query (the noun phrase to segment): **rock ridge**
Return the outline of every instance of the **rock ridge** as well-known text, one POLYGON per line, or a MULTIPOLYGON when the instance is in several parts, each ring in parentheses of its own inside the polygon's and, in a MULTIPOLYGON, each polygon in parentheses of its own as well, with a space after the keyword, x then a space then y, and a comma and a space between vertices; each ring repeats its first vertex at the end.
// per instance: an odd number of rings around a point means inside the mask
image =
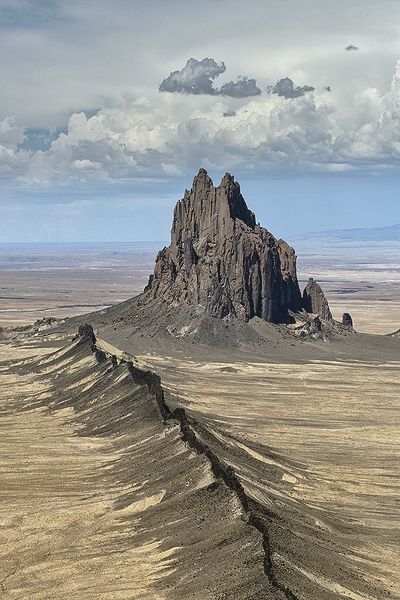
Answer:
MULTIPOLYGON (((130 361, 121 360, 120 363, 125 364, 133 381, 146 387, 154 399, 163 422, 174 421, 179 424, 182 440, 197 454, 204 455, 208 460, 217 485, 222 482, 235 494, 241 506, 243 513, 243 518, 247 520, 248 524, 256 529, 261 536, 264 555, 263 568, 268 582, 277 593, 277 598, 284 598, 288 600, 299 600, 298 596, 284 583, 280 581, 275 571, 272 556, 273 552, 270 540, 269 529, 272 516, 248 496, 240 480, 233 467, 221 460, 196 431, 197 420, 191 418, 183 407, 176 406, 173 410, 167 403, 160 376, 152 371, 143 369, 136 366, 130 361)), ((98 351, 105 355, 105 360, 110 359, 113 370, 116 365, 114 355, 108 355, 96 346, 97 340, 92 326, 85 323, 79 327, 77 337, 84 343, 89 343, 91 351, 95 354, 98 363, 105 361, 98 359, 98 351)))

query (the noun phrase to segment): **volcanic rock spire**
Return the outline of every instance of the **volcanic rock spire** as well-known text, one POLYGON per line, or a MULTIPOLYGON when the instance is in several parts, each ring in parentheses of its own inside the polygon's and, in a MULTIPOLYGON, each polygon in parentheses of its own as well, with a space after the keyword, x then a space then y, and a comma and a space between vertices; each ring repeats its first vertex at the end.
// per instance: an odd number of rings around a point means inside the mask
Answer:
POLYGON ((158 254, 154 272, 146 289, 154 298, 158 298, 178 307, 186 303, 217 318, 236 317, 247 320, 257 316, 267 321, 277 323, 287 320, 289 310, 301 309, 302 301, 296 274, 296 258, 294 250, 283 240, 277 240, 273 235, 256 223, 255 214, 249 210, 241 193, 239 185, 230 174, 226 174, 217 188, 204 169, 201 169, 194 179, 192 189, 185 191, 184 198, 177 203, 174 213, 171 235, 171 244, 158 254))
POLYGON ((313 313, 319 315, 322 320, 332 320, 332 314, 330 310, 328 302, 321 287, 313 278, 309 278, 307 285, 303 293, 303 308, 309 313, 313 313))

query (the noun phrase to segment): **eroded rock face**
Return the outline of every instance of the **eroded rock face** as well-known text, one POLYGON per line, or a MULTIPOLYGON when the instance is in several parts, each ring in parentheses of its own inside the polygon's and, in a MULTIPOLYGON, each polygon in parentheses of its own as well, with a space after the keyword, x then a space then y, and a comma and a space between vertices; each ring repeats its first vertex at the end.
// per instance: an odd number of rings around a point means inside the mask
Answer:
POLYGON ((353 320, 350 314, 348 313, 344 313, 342 317, 342 322, 343 326, 348 327, 346 328, 352 329, 353 327, 353 320))
POLYGON ((177 203, 174 213, 171 235, 171 244, 158 254, 154 273, 150 278, 146 290, 156 298, 161 298, 171 304, 178 306, 183 303, 200 307, 216 318, 237 317, 247 320, 257 316, 269 322, 284 322, 287 318, 289 309, 295 311, 301 308, 302 302, 296 274, 296 258, 294 250, 284 240, 278 240, 268 231, 256 223, 255 214, 248 209, 238 184, 231 175, 226 174, 217 188, 205 170, 201 169, 194 179, 192 189, 185 191, 184 198, 177 203))
POLYGON ((325 296, 319 284, 312 278, 310 278, 303 293, 303 308, 309 313, 317 314, 323 320, 332 320, 332 314, 325 296))

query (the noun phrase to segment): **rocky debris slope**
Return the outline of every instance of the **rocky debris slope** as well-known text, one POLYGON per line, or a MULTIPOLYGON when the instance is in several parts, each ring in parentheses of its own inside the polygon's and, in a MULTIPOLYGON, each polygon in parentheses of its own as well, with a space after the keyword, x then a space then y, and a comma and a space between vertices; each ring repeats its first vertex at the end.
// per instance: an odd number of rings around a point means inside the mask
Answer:
POLYGON ((297 279, 295 251, 284 241, 276 239, 269 231, 257 224, 254 213, 249 210, 241 193, 239 185, 230 174, 226 174, 218 187, 214 187, 212 180, 203 168, 194 179, 192 189, 185 191, 184 198, 177 203, 174 213, 170 246, 163 249, 157 256, 154 273, 150 278, 146 290, 155 298, 162 299, 171 305, 180 306, 184 304, 198 307, 210 315, 218 318, 237 317, 245 321, 258 316, 268 322, 277 323, 286 321, 290 310, 295 311, 301 309, 302 301, 297 279))
POLYGON ((303 307, 306 311, 306 312, 318 315, 323 320, 332 320, 332 314, 330 310, 328 302, 321 287, 313 278, 309 278, 308 282, 303 293, 303 307))

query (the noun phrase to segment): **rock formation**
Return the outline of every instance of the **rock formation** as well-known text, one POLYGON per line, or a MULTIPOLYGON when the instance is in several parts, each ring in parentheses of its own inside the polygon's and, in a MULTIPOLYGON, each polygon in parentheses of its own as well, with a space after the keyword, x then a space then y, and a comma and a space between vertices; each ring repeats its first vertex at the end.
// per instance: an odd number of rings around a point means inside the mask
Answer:
POLYGON ((343 326, 348 327, 346 328, 352 329, 353 327, 353 320, 350 314, 348 313, 344 313, 342 318, 342 322, 343 326))
POLYGON ((303 308, 309 313, 317 314, 323 320, 332 320, 332 314, 325 296, 319 284, 312 278, 310 278, 303 293, 303 308))
POLYGON ((194 179, 192 189, 185 191, 184 198, 177 203, 174 213, 170 246, 163 249, 157 256, 154 274, 150 277, 146 292, 175 306, 184 304, 195 306, 216 318, 237 317, 247 320, 257 316, 267 321, 276 323, 286 321, 289 309, 295 311, 301 308, 302 302, 296 274, 296 258, 294 250, 283 240, 278 240, 268 231, 256 223, 255 214, 248 209, 239 185, 229 173, 224 176, 217 188, 203 168, 194 179))

